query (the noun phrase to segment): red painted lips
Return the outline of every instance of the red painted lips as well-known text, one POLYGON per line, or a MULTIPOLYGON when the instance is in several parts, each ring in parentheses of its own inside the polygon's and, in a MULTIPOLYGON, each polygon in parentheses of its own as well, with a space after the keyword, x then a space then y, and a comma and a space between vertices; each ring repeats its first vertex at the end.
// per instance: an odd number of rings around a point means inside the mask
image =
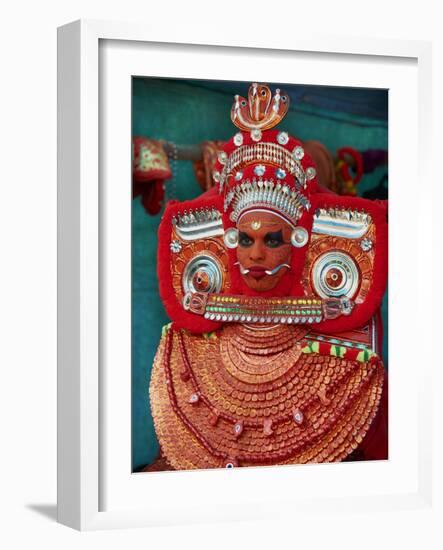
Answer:
POLYGON ((249 275, 254 278, 258 280, 259 280, 266 276, 266 269, 268 268, 261 266, 252 266, 246 269, 249 269, 249 275))

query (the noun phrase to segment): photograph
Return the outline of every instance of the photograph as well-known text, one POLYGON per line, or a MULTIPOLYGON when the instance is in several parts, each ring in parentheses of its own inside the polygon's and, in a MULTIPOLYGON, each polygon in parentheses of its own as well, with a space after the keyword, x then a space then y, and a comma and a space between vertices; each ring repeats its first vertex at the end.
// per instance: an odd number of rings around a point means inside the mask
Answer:
POLYGON ((288 83, 176 79, 132 76, 132 181, 132 471, 145 473, 298 464, 388 460, 388 90, 288 83))

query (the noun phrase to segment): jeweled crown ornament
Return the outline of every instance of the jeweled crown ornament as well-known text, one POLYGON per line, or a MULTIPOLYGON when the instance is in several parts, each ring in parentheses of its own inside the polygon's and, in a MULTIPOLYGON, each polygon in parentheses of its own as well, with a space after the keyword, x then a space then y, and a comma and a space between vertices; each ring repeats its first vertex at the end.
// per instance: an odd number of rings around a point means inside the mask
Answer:
POLYGON ((289 106, 289 98, 287 94, 278 89, 273 97, 269 87, 265 85, 261 85, 254 83, 249 87, 248 100, 238 95, 235 96, 235 101, 231 110, 231 119, 234 124, 242 130, 255 132, 254 135, 259 135, 258 132, 272 128, 278 124, 287 113, 289 106))
POLYGON ((278 88, 273 96, 268 85, 254 83, 249 87, 248 100, 236 94, 231 111, 231 120, 240 130, 225 146, 219 155, 214 172, 214 179, 224 197, 224 211, 229 213, 230 220, 236 224, 245 212, 253 208, 264 208, 274 211, 295 227, 303 212, 310 209, 309 197, 316 185, 316 171, 313 162, 305 152, 301 143, 284 131, 272 130, 282 120, 289 110, 289 96, 278 88))

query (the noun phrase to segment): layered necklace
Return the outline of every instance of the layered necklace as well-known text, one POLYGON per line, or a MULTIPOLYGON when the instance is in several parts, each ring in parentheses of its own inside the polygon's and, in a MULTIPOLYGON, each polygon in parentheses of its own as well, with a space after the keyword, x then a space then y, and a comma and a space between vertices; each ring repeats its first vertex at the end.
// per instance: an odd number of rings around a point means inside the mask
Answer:
MULTIPOLYGON (((243 393, 246 404, 257 414, 241 418, 227 409, 221 410, 210 396, 206 395, 197 379, 198 367, 191 364, 183 332, 170 329, 167 333, 163 363, 170 402, 175 413, 206 450, 228 467, 237 466, 239 461, 250 463, 274 463, 284 461, 301 452, 329 431, 341 416, 361 394, 362 386, 352 388, 343 402, 335 405, 328 416, 321 412, 331 402, 325 389, 325 379, 329 395, 354 374, 359 365, 355 362, 342 362, 333 381, 327 374, 327 369, 319 376, 312 376, 316 368, 321 370, 321 365, 308 365, 308 357, 302 357, 301 341, 307 332, 301 327, 251 327, 240 325, 226 326, 219 337, 217 375, 219 379, 218 384, 223 383, 231 400, 243 393), (272 435, 287 423, 294 425, 296 433, 295 439, 287 446, 264 453, 241 447, 242 435, 245 431, 251 431, 272 441, 272 435), (228 451, 223 449, 224 445, 215 445, 213 436, 191 421, 188 406, 202 406, 206 407, 209 426, 215 430, 220 421, 224 424, 223 431, 234 441, 239 441, 228 451), (175 340, 179 353, 180 377, 190 389, 187 405, 178 402, 171 370, 171 355, 175 340), (322 415, 321 426, 313 426, 306 422, 306 411, 310 411, 312 418, 322 415), (281 399, 284 392, 287 401, 281 399), (245 394, 245 387, 251 393, 245 394)), ((362 382, 364 386, 370 383, 373 375, 370 368, 362 382)))

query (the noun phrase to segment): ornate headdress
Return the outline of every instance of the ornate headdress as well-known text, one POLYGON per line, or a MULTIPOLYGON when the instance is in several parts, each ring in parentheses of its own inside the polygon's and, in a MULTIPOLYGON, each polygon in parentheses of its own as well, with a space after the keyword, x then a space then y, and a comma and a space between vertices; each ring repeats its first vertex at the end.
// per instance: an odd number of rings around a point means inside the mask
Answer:
POLYGON ((208 332, 229 321, 300 323, 314 323, 323 331, 349 330, 367 323, 379 306, 386 283, 387 227, 384 209, 371 201, 319 192, 314 163, 300 141, 286 132, 274 128, 288 112, 289 96, 279 89, 273 96, 268 86, 252 83, 247 99, 236 95, 231 111, 231 119, 239 130, 219 151, 213 173, 215 186, 198 198, 191 201, 169 203, 159 229, 159 254, 158 269, 161 297, 170 317, 178 326, 194 332, 208 332), (262 293, 248 288, 240 273, 237 260, 238 222, 247 211, 264 209, 275 213, 293 227, 291 241, 293 246, 289 268, 272 290, 262 293))
POLYGON ((223 204, 224 212, 228 211, 231 222, 237 222, 243 213, 253 208, 264 208, 274 211, 285 218, 291 225, 295 226, 305 210, 309 210, 311 206, 309 196, 316 188, 316 172, 314 164, 305 152, 301 143, 284 131, 271 130, 285 117, 289 107, 289 95, 278 89, 273 97, 268 86, 253 83, 249 89, 248 100, 237 95, 231 111, 231 120, 241 131, 234 135, 219 153, 213 176, 224 199, 223 204))

